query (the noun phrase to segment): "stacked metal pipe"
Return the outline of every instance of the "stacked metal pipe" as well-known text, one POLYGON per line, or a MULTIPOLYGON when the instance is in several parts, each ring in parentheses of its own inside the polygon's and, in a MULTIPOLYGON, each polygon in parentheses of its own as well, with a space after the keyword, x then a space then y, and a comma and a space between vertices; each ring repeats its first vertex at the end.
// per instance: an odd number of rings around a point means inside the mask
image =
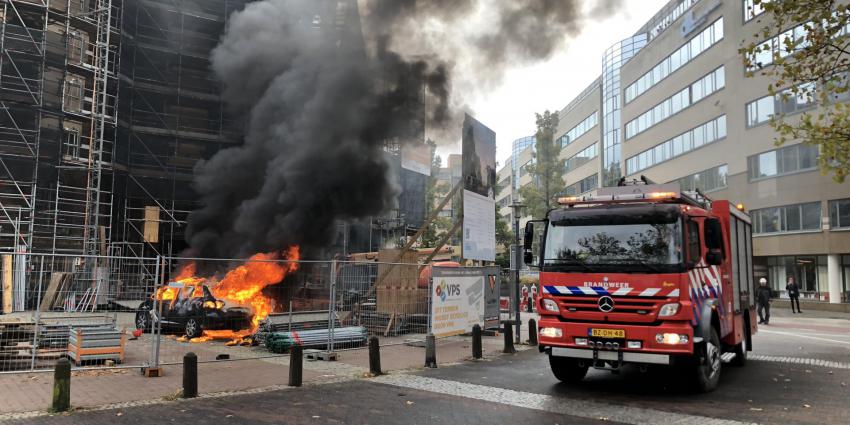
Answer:
MULTIPOLYGON (((287 352, 295 345, 299 345, 303 347, 320 348, 326 348, 329 340, 329 329, 317 329, 311 330, 287 332, 271 332, 265 335, 263 339, 266 347, 271 351, 277 353, 282 353, 287 352)), ((365 344, 367 339, 367 332, 365 328, 357 326, 355 327, 343 327, 334 329, 333 334, 333 342, 335 346, 357 346, 365 344)))

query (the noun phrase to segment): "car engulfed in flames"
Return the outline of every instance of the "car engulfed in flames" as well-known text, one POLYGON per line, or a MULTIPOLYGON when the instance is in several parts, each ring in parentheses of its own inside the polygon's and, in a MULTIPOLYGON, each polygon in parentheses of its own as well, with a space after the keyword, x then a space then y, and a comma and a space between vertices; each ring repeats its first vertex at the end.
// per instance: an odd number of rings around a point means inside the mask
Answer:
POLYGON ((159 321, 164 329, 180 331, 184 334, 181 339, 197 342, 215 339, 228 340, 232 343, 241 343, 256 332, 260 322, 272 312, 274 301, 262 292, 266 287, 282 282, 286 276, 298 270, 299 247, 291 247, 280 253, 256 254, 242 264, 227 271, 224 276, 202 277, 196 276, 196 268, 194 263, 185 264, 169 284, 156 289, 153 295, 141 305, 136 315, 136 328, 147 329, 159 321))

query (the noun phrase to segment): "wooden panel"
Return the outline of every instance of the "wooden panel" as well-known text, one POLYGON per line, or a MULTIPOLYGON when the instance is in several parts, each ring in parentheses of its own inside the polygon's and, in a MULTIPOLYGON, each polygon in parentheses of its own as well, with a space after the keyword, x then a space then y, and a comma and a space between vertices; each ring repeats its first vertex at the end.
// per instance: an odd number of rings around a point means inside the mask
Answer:
POLYGON ((386 276, 378 285, 376 289, 377 302, 376 311, 383 313, 415 313, 415 303, 410 301, 412 293, 415 298, 418 287, 418 279, 417 252, 409 251, 400 257, 400 250, 382 250, 378 256, 378 276, 386 276))
POLYGON ((3 294, 2 305, 4 314, 9 314, 13 312, 13 284, 12 255, 2 255, 2 284, 3 294))
POLYGON ((157 206, 146 206, 145 209, 144 217, 143 236, 145 241, 149 243, 158 243, 159 241, 160 208, 157 206))

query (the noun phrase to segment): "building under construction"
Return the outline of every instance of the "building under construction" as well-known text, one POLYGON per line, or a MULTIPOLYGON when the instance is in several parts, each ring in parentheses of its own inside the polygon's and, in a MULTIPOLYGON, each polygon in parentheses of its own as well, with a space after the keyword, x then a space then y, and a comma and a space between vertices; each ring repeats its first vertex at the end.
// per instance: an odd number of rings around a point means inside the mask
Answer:
MULTIPOLYGON (((0 37, 0 252, 16 251, 137 257, 177 254, 185 247, 184 234, 188 213, 197 205, 191 184, 193 169, 197 161, 242 141, 242 122, 229 113, 220 94, 221 85, 210 69, 209 53, 217 45, 232 12, 243 8, 249 0, 0 0, 2 19, 0 37)), ((300 20, 316 29, 318 35, 349 41, 362 39, 356 0, 315 1, 315 13, 300 20)), ((424 197, 425 176, 415 178, 400 207, 409 204, 421 209, 425 202, 405 200, 412 194, 424 197)), ((388 143, 388 154, 400 157, 397 147, 388 143)), ((422 222, 419 216, 401 226, 410 227, 422 222)), ((422 215, 396 212, 396 216, 422 215)), ((371 241, 374 230, 363 236, 371 241)))

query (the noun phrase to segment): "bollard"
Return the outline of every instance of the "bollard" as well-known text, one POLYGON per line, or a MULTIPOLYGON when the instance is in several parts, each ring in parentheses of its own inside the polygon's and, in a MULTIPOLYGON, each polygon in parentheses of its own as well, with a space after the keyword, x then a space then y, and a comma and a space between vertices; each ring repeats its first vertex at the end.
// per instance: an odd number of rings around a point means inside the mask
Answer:
POLYGON ((303 367, 303 349, 301 345, 294 345, 291 349, 290 354, 289 377, 288 386, 300 387, 302 385, 303 367))
POLYGON ((373 376, 377 376, 382 374, 380 361, 380 350, 379 341, 376 336, 372 336, 369 340, 369 362, 370 372, 373 376))
POLYGON ((480 359, 483 357, 482 352, 482 331, 480 325, 477 324, 472 327, 472 355, 474 359, 480 359))
POLYGON ((51 411, 56 412, 64 412, 70 410, 70 390, 71 368, 70 361, 66 358, 60 358, 55 367, 53 393, 51 411))
POLYGON ((190 351, 189 353, 185 354, 183 360, 183 391, 182 398, 195 398, 198 394, 198 362, 196 354, 190 351))
POLYGON ((504 327, 503 331, 504 335, 504 346, 503 353, 513 354, 517 352, 514 347, 512 323, 511 321, 505 321, 503 325, 504 327))
POLYGON ((432 368, 437 368, 436 357, 436 352, 435 339, 434 335, 429 333, 426 337, 426 352, 425 367, 432 368))
POLYGON ((529 334, 529 338, 528 343, 532 346, 537 346, 538 344, 537 331, 537 327, 536 320, 532 318, 528 321, 529 331, 528 329, 529 334))

